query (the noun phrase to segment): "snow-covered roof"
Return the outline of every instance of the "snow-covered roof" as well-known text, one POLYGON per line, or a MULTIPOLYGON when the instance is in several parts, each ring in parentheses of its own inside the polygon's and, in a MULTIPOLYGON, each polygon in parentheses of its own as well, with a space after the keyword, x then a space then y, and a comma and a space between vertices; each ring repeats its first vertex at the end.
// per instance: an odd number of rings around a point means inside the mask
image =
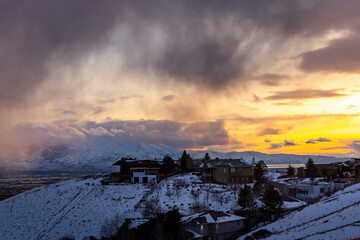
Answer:
POLYGON ((192 234, 192 238, 201 238, 204 236, 196 232, 191 230, 192 229, 187 229, 186 232, 188 232, 192 234))
POLYGON ((252 166, 245 161, 246 160, 240 159, 210 159, 212 160, 208 160, 207 162, 200 165, 200 167, 204 167, 205 165, 209 168, 214 168, 219 166, 236 167, 250 167, 252 166))
POLYGON ((129 225, 129 229, 136 228, 140 225, 141 225, 149 221, 149 219, 147 218, 129 218, 130 221, 131 219, 131 221, 129 225))
POLYGON ((184 217, 181 220, 181 222, 186 223, 207 224, 205 223, 218 223, 242 220, 246 218, 240 216, 229 214, 219 211, 207 211, 205 212, 199 213, 184 217))

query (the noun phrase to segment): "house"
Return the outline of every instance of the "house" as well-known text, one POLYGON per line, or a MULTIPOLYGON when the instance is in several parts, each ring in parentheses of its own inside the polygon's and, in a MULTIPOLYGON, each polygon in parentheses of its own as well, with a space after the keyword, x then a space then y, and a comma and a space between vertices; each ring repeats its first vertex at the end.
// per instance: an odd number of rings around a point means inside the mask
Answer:
POLYGON ((242 159, 212 159, 214 160, 209 160, 200 165, 202 173, 202 177, 205 182, 212 182, 222 184, 244 184, 252 182, 252 177, 253 173, 252 170, 252 166, 242 159))
POLYGON ((229 237, 239 230, 243 229, 244 223, 244 217, 234 215, 218 211, 205 211, 207 212, 198 213, 190 216, 182 217, 181 221, 185 235, 185 239, 194 239, 198 240, 202 239, 215 240, 221 240, 225 239, 229 237))
POLYGON ((342 189, 349 184, 348 182, 334 181, 328 182, 318 182, 314 184, 307 183, 301 182, 268 182, 275 187, 280 191, 281 195, 286 196, 293 197, 304 201, 308 201, 316 198, 320 196, 323 196, 328 193, 332 193, 341 189, 342 189))
POLYGON ((130 158, 123 158, 112 165, 116 166, 120 166, 120 171, 112 174, 112 182, 124 182, 139 183, 143 183, 158 182, 159 172, 161 165, 159 161, 151 160, 138 160, 130 158))
MULTIPOLYGON (((352 164, 349 162, 335 162, 333 163, 329 163, 315 164, 317 168, 316 178, 317 177, 325 177, 334 179, 339 178, 343 178, 347 172, 351 172, 352 170, 352 164)), ((303 178, 308 177, 306 173, 306 168, 299 168, 298 171, 298 176, 302 176, 303 178)))
POLYGON ((359 181, 360 177, 360 158, 353 158, 354 164, 354 172, 356 179, 358 179, 359 181))

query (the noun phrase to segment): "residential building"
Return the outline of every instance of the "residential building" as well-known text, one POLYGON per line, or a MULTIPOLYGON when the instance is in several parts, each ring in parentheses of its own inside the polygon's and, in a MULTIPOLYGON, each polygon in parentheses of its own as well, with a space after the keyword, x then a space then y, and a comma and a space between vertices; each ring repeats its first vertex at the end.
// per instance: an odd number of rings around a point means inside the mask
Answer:
POLYGON ((218 211, 208 211, 181 218, 182 225, 185 233, 185 239, 189 240, 192 239, 201 240, 205 239, 210 240, 223 240, 229 237, 239 230, 243 229, 244 223, 244 217, 234 215, 218 211))
POLYGON ((354 174, 357 180, 359 180, 360 178, 360 158, 353 158, 354 164, 354 174))
POLYGON ((286 196, 293 197, 304 201, 308 201, 316 198, 320 196, 324 196, 327 193, 332 193, 345 187, 349 183, 345 182, 336 181, 338 182, 330 181, 332 182, 319 182, 315 184, 306 183, 302 182, 268 182, 275 187, 280 191, 281 195, 286 196))
POLYGON ((253 174, 252 170, 252 166, 242 159, 212 159, 214 160, 209 160, 205 162, 200 166, 202 170, 202 177, 205 182, 212 182, 222 184, 244 184, 252 182, 252 178, 253 174))
POLYGON ((123 158, 112 165, 116 165, 120 166, 120 172, 112 174, 112 180, 115 182, 122 182, 141 183, 158 182, 159 172, 161 166, 159 161, 151 160, 145 160, 127 159, 123 158))

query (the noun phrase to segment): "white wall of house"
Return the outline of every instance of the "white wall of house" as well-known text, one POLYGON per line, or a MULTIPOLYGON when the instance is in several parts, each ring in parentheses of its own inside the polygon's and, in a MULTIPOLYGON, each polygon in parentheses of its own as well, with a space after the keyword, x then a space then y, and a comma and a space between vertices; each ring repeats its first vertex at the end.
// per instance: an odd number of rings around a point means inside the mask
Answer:
POLYGON ((295 189, 295 187, 298 191, 297 195, 296 193, 296 198, 307 200, 305 199, 313 199, 325 194, 326 193, 331 191, 331 185, 327 183, 323 183, 325 184, 310 185, 304 184, 299 185, 293 184, 295 185, 290 185, 289 188, 295 189))
POLYGON ((148 175, 148 173, 146 172, 133 172, 133 177, 132 175, 131 182, 134 183, 144 183, 157 182, 157 176, 155 175, 148 175))

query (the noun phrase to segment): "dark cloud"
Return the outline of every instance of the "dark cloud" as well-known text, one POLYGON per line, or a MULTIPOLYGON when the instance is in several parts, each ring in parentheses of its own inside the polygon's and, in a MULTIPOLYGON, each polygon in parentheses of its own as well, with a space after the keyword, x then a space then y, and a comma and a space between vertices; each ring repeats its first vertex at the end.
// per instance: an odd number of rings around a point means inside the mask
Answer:
POLYGON ((306 144, 316 144, 317 142, 313 139, 308 139, 310 140, 306 141, 306 144))
POLYGON ((297 145, 294 140, 284 140, 284 142, 282 143, 274 143, 270 145, 269 149, 276 149, 286 147, 292 146, 296 146, 297 145))
MULTIPOLYGON (((76 1, 64 0, 53 1, 41 0, 35 2, 5 0, 0 2, 0 102, 2 106, 9 106, 20 102, 25 103, 34 92, 48 79, 51 69, 56 69, 56 64, 77 68, 83 58, 93 51, 109 46, 110 35, 119 31, 118 54, 123 56, 127 69, 146 72, 150 71, 170 79, 218 90, 233 84, 245 83, 247 75, 246 65, 250 60, 254 60, 262 48, 264 39, 257 41, 249 41, 248 33, 254 30, 268 33, 269 38, 277 39, 276 43, 297 37, 319 36, 332 30, 356 30, 359 23, 358 2, 354 0, 344 1, 329 0, 309 1, 293 0, 287 1, 271 0, 239 1, 231 0, 226 2, 213 0, 207 1, 140 1, 80 0, 76 1)), ((358 71, 358 64, 352 63, 357 57, 358 48, 355 38, 332 43, 327 49, 306 53, 303 57, 302 68, 308 71, 335 69, 342 71, 358 71), (330 54, 335 57, 326 65, 320 61, 330 54), (349 55, 351 47, 356 50, 349 55), (344 52, 339 51, 343 45, 344 52)), ((261 76, 265 85, 276 85, 278 80, 285 76, 268 74, 261 76)))
POLYGON ((178 98, 174 95, 167 95, 165 96, 164 96, 160 99, 163 101, 172 101, 178 98))
POLYGON ((271 149, 276 149, 284 147, 283 146, 283 144, 281 143, 273 143, 275 144, 270 144, 272 145, 268 148, 271 149))
POLYGON ((328 138, 321 137, 317 139, 314 141, 321 142, 331 142, 332 140, 328 138))
POLYGON ((320 98, 324 98, 339 97, 348 96, 349 94, 340 93, 338 92, 344 89, 319 90, 321 89, 299 89, 301 90, 285 91, 277 91, 273 93, 275 94, 266 97, 263 99, 270 100, 274 100, 295 99, 305 99, 320 98))
POLYGON ((318 71, 325 72, 341 72, 360 73, 360 36, 355 36, 347 37, 340 39, 335 40, 330 43, 327 47, 304 53, 302 59, 300 66, 301 69, 308 72, 314 72, 318 71))
POLYGON ((292 140, 284 140, 284 146, 294 146, 297 144, 292 140))
POLYGON ((318 138, 314 140, 315 139, 309 139, 307 142, 306 140, 306 144, 315 144, 319 142, 331 142, 332 140, 328 138, 321 137, 319 138, 318 138))
POLYGON ((114 20, 118 12, 118 7, 114 7, 115 4, 110 1, 105 1, 101 2, 80 0, 75 2, 69 1, 50 1, 42 0, 31 3, 26 1, 21 1, 17 2, 4 0, 0 4, 0 31, 2 35, 0 42, 0 104, 6 103, 9 106, 22 102, 37 89, 41 85, 48 75, 51 60, 56 58, 62 61, 67 61, 72 62, 72 59, 84 54, 92 48, 96 48, 104 39, 106 35, 114 25, 114 20))
POLYGON ((258 135, 258 136, 271 135, 281 134, 281 129, 267 128, 263 129, 258 135))
POLYGON ((171 121, 157 121, 153 120, 131 121, 118 121, 112 120, 100 123, 89 121, 81 124, 75 123, 69 125, 85 134, 101 136, 102 135, 107 135, 126 140, 162 144, 170 145, 170 146, 178 148, 200 148, 213 145, 225 145, 229 143, 230 139, 228 133, 224 128, 224 122, 220 120, 213 122, 206 122, 186 123, 171 121))

